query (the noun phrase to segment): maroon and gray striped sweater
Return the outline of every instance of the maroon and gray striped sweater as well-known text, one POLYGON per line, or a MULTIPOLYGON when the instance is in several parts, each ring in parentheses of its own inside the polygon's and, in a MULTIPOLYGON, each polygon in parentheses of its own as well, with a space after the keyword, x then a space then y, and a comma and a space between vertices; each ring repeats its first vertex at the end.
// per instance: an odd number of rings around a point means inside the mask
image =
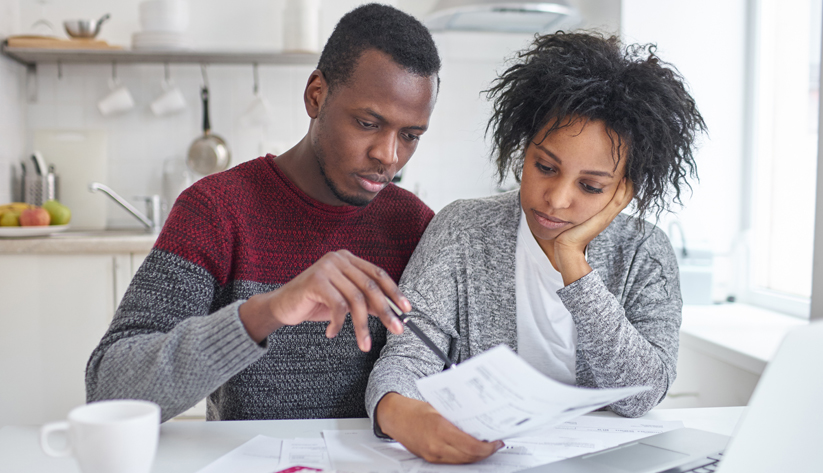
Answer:
POLYGON ((86 375, 87 401, 118 398, 148 399, 161 405, 163 421, 171 418, 208 396, 208 419, 263 419, 365 417, 364 395, 369 373, 386 340, 386 330, 375 317, 369 317, 373 348, 368 354, 358 350, 350 318, 336 339, 325 338, 325 322, 307 322, 275 331, 261 346, 252 341, 239 319, 238 306, 251 295, 278 289, 328 252, 344 248, 384 269, 397 281, 434 212, 409 192, 390 184, 366 207, 324 205, 306 195, 283 174, 270 154, 199 181, 179 197, 152 251, 138 271, 116 313, 113 322, 89 360, 86 375))

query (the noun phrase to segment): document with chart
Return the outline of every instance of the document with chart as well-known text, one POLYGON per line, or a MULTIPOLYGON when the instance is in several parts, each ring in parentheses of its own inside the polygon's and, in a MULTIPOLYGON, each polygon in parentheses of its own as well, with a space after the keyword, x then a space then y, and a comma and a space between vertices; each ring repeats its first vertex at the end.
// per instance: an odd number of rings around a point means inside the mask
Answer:
POLYGON ((462 430, 481 440, 493 440, 510 438, 533 430, 558 424, 648 389, 648 387, 635 387, 600 389, 581 388, 564 384, 553 380, 540 373, 506 346, 501 345, 468 360, 453 368, 417 381, 417 386, 423 397, 443 416, 462 430))

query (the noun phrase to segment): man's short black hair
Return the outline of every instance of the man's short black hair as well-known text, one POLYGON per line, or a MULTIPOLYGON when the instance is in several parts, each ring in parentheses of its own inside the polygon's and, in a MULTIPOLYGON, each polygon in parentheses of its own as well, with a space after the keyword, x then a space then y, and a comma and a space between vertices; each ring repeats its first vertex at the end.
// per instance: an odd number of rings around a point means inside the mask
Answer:
POLYGON ((349 80, 361 55, 368 49, 375 49, 383 52, 390 56, 394 62, 410 72, 423 77, 429 77, 439 72, 441 63, 434 41, 428 29, 412 16, 390 6, 373 3, 357 7, 342 17, 325 45, 316 68, 322 72, 331 91, 349 80))

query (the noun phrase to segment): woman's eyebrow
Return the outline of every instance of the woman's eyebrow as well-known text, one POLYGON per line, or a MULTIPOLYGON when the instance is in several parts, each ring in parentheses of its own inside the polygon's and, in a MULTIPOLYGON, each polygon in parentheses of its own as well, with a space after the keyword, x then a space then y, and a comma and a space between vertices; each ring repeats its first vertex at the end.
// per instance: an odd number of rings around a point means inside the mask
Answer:
MULTIPOLYGON (((604 171, 590 170, 583 170, 579 172, 582 174, 613 178, 614 176, 612 173, 604 171)), ((550 158, 555 161, 562 166, 562 160, 555 154, 540 144, 536 144, 536 147, 542 151, 550 158)))

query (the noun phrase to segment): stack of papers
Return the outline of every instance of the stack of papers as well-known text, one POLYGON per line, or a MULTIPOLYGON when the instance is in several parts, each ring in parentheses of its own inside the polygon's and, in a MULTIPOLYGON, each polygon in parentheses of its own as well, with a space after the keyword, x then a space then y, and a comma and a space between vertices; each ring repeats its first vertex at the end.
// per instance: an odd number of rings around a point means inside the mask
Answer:
POLYGON ((454 472, 477 473, 508 473, 612 447, 648 436, 683 427, 681 421, 656 421, 603 417, 582 417, 524 436, 507 439, 505 447, 487 459, 471 465, 439 465, 431 464, 415 456, 398 443, 377 439, 370 430, 323 431, 323 438, 305 438, 290 440, 277 439, 261 435, 256 437, 212 463, 197 473, 275 473, 293 466, 305 466, 319 469, 326 472, 335 471, 339 473, 447 473, 454 472))
POLYGON ((371 430, 332 430, 323 432, 323 438, 277 439, 260 435, 202 469, 199 473, 276 473, 291 467, 301 466, 342 473, 447 473, 451 472, 508 473, 612 447, 648 436, 683 427, 682 422, 653 421, 605 417, 580 417, 586 413, 648 389, 644 387, 608 389, 589 389, 565 385, 543 376, 507 347, 499 346, 444 372, 417 381, 422 396, 443 416, 464 431, 481 440, 504 439, 506 446, 485 460, 469 465, 435 465, 422 460, 398 443, 376 438, 371 430))

